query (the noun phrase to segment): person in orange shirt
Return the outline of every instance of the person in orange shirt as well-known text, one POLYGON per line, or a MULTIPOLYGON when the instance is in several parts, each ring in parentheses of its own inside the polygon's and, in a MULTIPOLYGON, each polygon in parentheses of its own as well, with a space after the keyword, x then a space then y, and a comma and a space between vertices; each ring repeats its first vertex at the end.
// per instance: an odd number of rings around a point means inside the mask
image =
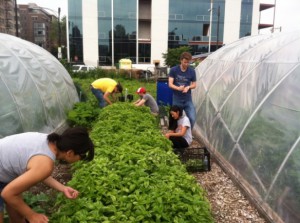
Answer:
POLYGON ((110 99, 110 95, 114 99, 116 93, 122 93, 123 88, 121 84, 110 78, 102 78, 95 80, 91 85, 91 90, 93 94, 94 94, 98 101, 99 107, 102 108, 106 106, 108 104, 112 104, 112 102, 110 99))

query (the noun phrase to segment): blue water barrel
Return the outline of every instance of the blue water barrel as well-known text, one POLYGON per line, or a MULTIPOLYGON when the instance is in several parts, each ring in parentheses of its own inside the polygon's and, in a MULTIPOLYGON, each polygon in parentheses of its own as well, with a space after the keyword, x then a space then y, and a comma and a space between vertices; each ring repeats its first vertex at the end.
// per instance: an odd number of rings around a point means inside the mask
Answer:
POLYGON ((172 106, 172 99, 173 93, 171 88, 169 88, 168 83, 168 78, 158 78, 157 81, 157 102, 159 106, 172 106))

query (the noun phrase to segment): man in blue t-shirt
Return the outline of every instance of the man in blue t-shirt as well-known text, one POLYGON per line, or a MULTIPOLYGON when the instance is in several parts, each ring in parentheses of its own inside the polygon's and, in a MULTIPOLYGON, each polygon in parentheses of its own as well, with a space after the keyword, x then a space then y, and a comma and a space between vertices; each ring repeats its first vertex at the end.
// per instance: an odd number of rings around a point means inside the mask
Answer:
POLYGON ((192 101, 191 89, 196 89, 196 77, 195 70, 188 66, 193 56, 188 52, 183 52, 180 57, 180 65, 175 66, 171 68, 169 75, 168 83, 170 88, 173 89, 173 105, 177 105, 181 107, 185 112, 191 123, 191 130, 195 123, 196 117, 196 113, 195 108, 192 101))

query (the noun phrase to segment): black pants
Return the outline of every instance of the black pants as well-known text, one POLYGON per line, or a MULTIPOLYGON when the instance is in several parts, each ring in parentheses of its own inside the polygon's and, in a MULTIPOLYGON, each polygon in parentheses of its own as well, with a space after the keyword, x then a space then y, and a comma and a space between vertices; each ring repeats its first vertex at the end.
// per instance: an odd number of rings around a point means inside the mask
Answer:
POLYGON ((176 153, 176 154, 180 153, 182 154, 184 152, 185 148, 189 147, 189 145, 185 139, 186 138, 181 137, 177 137, 171 136, 168 138, 172 141, 173 147, 172 145, 174 153, 176 153))

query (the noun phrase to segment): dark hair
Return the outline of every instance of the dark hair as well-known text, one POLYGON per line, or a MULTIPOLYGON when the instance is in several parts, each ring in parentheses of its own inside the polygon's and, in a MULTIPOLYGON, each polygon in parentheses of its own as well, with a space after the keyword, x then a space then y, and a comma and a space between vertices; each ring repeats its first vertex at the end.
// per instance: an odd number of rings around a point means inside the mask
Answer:
POLYGON ((118 92, 122 93, 123 89, 122 85, 121 85, 119 81, 116 86, 118 91, 118 92))
POLYGON ((183 114, 183 110, 180 106, 174 105, 170 108, 169 115, 169 130, 176 130, 177 126, 178 128, 177 120, 173 118, 171 114, 170 115, 171 111, 174 112, 179 112, 179 116, 180 118, 183 114))
POLYGON ((56 133, 52 133, 47 136, 48 143, 49 142, 56 143, 58 150, 63 151, 73 150, 75 155, 80 155, 80 158, 81 156, 83 160, 89 161, 93 160, 94 156, 94 146, 92 140, 91 140, 87 131, 86 128, 82 127, 72 127, 74 128, 69 128, 66 130, 60 135, 56 133), (87 157, 86 153, 88 153, 87 157))
POLYGON ((180 57, 180 61, 184 59, 189 60, 189 62, 192 58, 192 57, 191 53, 187 52, 183 52, 180 57))

